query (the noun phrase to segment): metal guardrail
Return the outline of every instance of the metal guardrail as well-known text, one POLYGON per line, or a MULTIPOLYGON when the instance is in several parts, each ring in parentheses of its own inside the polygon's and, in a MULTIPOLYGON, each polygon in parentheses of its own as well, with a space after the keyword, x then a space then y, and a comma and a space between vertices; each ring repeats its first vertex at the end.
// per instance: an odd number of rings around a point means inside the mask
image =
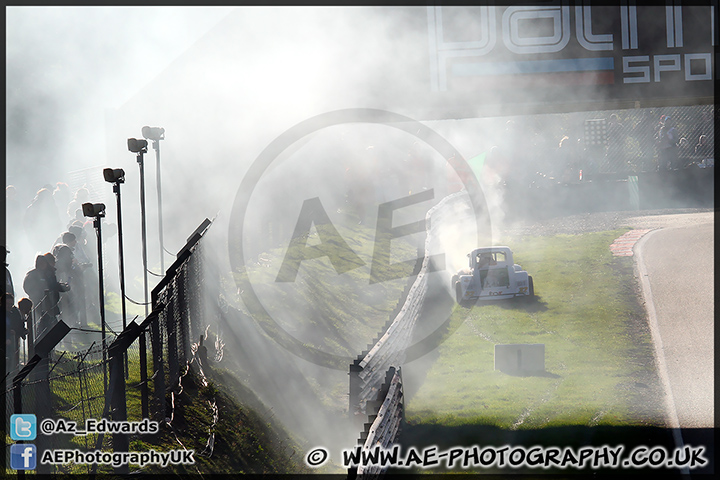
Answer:
MULTIPOLYGON (((438 231, 442 229, 443 220, 446 216, 444 212, 456 212, 460 203, 467 204, 467 194, 463 191, 447 196, 427 212, 426 220, 425 252, 415 272, 416 278, 406 289, 398 305, 402 304, 392 320, 378 340, 357 358, 350 366, 350 416, 368 415, 368 420, 358 440, 364 450, 380 447, 386 450, 398 440, 404 416, 403 389, 400 369, 405 360, 405 351, 409 345, 428 290, 428 274, 431 270, 430 263, 430 250, 438 231)), ((381 465, 361 465, 348 471, 348 479, 368 479, 381 477, 388 468, 381 465)))
MULTIPOLYGON (((378 397, 376 401, 368 402, 368 408, 377 413, 369 415, 369 420, 360 436, 358 443, 363 445, 362 449, 367 451, 377 447, 387 449, 397 441, 404 416, 403 389, 401 370, 390 367, 386 373, 385 380, 378 392, 378 397)), ((386 472, 387 468, 380 465, 361 465, 354 469, 350 469, 348 478, 359 479, 357 478, 367 479, 378 478, 386 472)))
POLYGON ((434 239, 434 233, 441 227, 437 221, 432 222, 436 214, 452 207, 459 201, 466 201, 467 196, 466 192, 458 192, 444 198, 426 213, 426 228, 425 251, 419 267, 415 270, 416 277, 404 297, 404 303, 395 317, 374 345, 360 355, 350 366, 350 416, 366 412, 366 403, 375 397, 389 367, 394 366, 402 366, 405 360, 405 351, 410 343, 414 328, 422 308, 427 291, 428 274, 430 270, 430 246, 434 239))

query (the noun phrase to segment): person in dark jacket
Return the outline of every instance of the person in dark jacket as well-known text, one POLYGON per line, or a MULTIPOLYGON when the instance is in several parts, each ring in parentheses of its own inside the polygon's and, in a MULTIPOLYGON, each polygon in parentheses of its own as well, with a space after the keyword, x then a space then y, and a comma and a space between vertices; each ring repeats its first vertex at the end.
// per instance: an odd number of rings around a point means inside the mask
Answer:
POLYGON ((60 312, 58 306, 60 292, 65 292, 69 290, 69 286, 57 281, 55 273, 55 257, 50 253, 36 257, 35 268, 29 271, 24 279, 23 288, 35 306, 34 316, 35 334, 35 339, 39 339, 47 329, 53 326, 60 312))
POLYGON ((6 359, 6 372, 13 372, 18 368, 19 362, 20 339, 26 337, 27 330, 25 328, 21 313, 14 304, 14 296, 8 292, 3 295, 3 301, 5 309, 6 325, 5 357, 6 359))

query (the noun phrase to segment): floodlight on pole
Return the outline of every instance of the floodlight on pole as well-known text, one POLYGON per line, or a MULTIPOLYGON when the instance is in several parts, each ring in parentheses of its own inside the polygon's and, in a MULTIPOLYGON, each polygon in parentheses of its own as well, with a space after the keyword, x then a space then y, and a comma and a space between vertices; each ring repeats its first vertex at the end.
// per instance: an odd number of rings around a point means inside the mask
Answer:
POLYGON ((137 154, 137 161, 139 166, 140 176, 140 193, 141 215, 142 256, 143 266, 144 292, 145 314, 146 318, 148 314, 148 279, 147 250, 146 225, 145 194, 144 159, 144 153, 147 153, 147 148, 148 144, 147 140, 140 140, 133 138, 127 139, 129 151, 137 154))
POLYGON ((99 304, 101 320, 101 332, 103 356, 104 390, 107 390, 107 371, 105 367, 107 354, 106 349, 106 326, 104 302, 104 279, 103 266, 102 247, 101 220, 105 215, 106 206, 101 203, 83 203, 82 208, 83 216, 94 218, 94 225, 96 232, 98 256, 98 271, 99 293, 99 304))
POLYGON ((158 223, 160 250, 161 272, 165 273, 164 263, 165 247, 164 249, 163 230, 162 203, 161 182, 160 153, 160 140, 164 139, 165 128, 159 127, 154 127, 144 126, 142 129, 142 134, 145 139, 152 140, 152 146, 156 153, 156 184, 158 204, 158 223))
MULTIPOLYGON (((124 261, 123 233, 122 224, 121 199, 120 184, 125 183, 125 173, 123 169, 118 169, 104 168, 103 173, 105 181, 113 184, 113 192, 116 194, 117 206, 118 242, 119 268, 121 297, 121 309, 123 330, 127 327, 126 299, 124 261)), ((128 375, 127 357, 125 354, 125 375, 128 375)))
MULTIPOLYGON (((144 293, 145 319, 148 315, 148 277, 147 254, 146 227, 145 194, 144 165, 144 153, 147 153, 148 140, 140 140, 130 137, 127 141, 129 151, 137 154, 137 162, 139 166, 140 180, 141 231, 144 293)), ((147 369, 146 346, 145 334, 141 334, 139 343, 140 357, 141 383, 141 413, 145 419, 149 414, 149 406, 147 403, 147 369)))

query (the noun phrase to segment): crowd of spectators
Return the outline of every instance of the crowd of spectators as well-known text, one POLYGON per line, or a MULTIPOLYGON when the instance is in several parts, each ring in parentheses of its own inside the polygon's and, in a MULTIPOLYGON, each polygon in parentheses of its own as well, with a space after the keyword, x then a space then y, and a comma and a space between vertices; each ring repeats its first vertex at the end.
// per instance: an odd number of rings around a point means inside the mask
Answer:
POLYGON ((545 181, 565 183, 582 180, 584 172, 585 177, 598 173, 633 172, 682 169, 714 156, 714 117, 712 111, 705 109, 699 118, 680 111, 656 116, 652 109, 643 109, 640 114, 632 112, 625 115, 623 120, 617 113, 610 114, 605 121, 605 136, 599 145, 585 145, 585 133, 581 130, 583 125, 567 125, 552 147, 553 124, 544 125, 540 122, 518 126, 514 120, 507 121, 504 131, 498 135, 494 146, 490 149, 485 165, 485 172, 483 180, 485 184, 512 183, 526 187, 545 181))
MULTIPOLYGON (((6 288, 3 298, 6 314, 6 339, 4 346, 7 374, 21 367, 21 358, 31 359, 35 343, 61 319, 71 327, 87 328, 89 322, 99 323, 97 265, 91 259, 97 247, 92 219, 84 218, 81 205, 89 200, 88 188, 82 187, 73 193, 67 184, 59 181, 55 186, 47 185, 40 189, 25 209, 18 199, 16 186, 10 185, 6 187, 8 237, 17 242, 24 238, 29 248, 37 253, 34 260, 34 267, 26 273, 21 283, 22 289, 27 296, 16 303, 16 290, 21 290, 14 283, 5 260, 6 288)), ((5 258, 9 251, 3 246, 1 250, 5 258)))

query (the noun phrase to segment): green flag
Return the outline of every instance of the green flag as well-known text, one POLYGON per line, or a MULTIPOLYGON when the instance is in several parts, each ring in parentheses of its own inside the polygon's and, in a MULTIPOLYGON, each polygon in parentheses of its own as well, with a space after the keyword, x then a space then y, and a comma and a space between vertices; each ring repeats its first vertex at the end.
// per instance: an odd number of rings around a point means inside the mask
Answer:
POLYGON ((473 157, 468 160, 468 163, 477 179, 480 182, 482 169, 483 169, 487 154, 487 151, 473 157))

